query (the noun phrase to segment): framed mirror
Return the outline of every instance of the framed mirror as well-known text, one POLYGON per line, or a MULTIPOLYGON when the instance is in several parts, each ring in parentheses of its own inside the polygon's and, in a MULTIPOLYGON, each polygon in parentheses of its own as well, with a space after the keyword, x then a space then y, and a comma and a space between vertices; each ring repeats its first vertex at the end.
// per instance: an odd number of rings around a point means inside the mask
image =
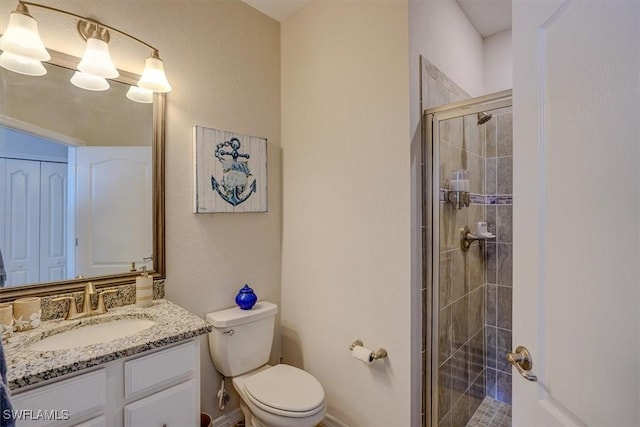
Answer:
POLYGON ((104 91, 90 91, 77 88, 69 82, 80 59, 50 50, 52 60, 45 64, 47 75, 39 77, 25 76, 0 68, 0 213, 0 302, 25 296, 44 295, 79 290, 90 280, 99 288, 133 283, 143 266, 157 279, 165 278, 164 195, 164 94, 155 94, 151 103, 134 102, 126 97, 130 85, 135 85, 140 76, 121 71, 118 80, 109 80, 110 88, 104 91))

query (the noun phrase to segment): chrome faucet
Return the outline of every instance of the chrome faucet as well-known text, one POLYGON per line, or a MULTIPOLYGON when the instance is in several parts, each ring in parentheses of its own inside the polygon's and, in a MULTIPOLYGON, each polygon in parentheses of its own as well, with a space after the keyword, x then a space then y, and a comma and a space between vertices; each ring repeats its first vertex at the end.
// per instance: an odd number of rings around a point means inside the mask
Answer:
POLYGON ((78 313, 76 302, 74 296, 66 296, 52 299, 52 301, 58 301, 69 300, 69 307, 65 319, 70 320, 106 313, 107 309, 104 302, 104 295, 117 292, 117 289, 113 289, 100 292, 98 295, 98 300, 96 308, 94 309, 91 302, 91 296, 96 294, 96 289, 92 282, 85 283, 83 299, 82 311, 78 313))

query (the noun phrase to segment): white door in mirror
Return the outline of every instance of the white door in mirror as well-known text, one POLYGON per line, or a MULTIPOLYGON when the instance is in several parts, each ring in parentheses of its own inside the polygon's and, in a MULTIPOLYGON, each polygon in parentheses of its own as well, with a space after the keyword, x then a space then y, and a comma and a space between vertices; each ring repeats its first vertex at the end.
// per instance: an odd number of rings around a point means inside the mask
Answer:
POLYGON ((153 221, 152 208, 152 153, 150 145, 143 147, 78 147, 77 156, 76 233, 77 237, 76 260, 76 269, 78 274, 88 277, 128 272, 132 261, 138 266, 147 265, 148 270, 153 267, 151 263, 143 264, 143 259, 152 256, 152 227, 153 221))

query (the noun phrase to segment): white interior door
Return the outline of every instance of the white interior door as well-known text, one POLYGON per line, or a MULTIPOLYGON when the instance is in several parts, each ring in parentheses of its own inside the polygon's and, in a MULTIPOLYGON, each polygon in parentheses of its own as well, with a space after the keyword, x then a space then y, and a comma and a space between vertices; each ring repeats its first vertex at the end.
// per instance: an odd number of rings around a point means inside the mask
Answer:
POLYGON ((514 222, 513 346, 525 345, 531 352, 537 382, 528 382, 513 369, 513 424, 517 426, 587 425, 592 426, 640 426, 640 119, 640 3, 636 0, 514 1, 513 5, 514 101, 514 222))
POLYGON ((67 164, 47 162, 42 162, 40 173, 40 276, 40 282, 58 281, 67 279, 67 164))
POLYGON ((40 186, 40 162, 36 161, 7 159, 3 180, 0 184, 5 186, 4 210, 5 220, 4 222, 3 259, 7 276, 6 287, 29 283, 35 283, 39 281, 39 224, 40 186))
POLYGON ((76 231, 77 235, 76 266, 77 273, 86 276, 95 276, 128 271, 131 261, 141 266, 143 259, 152 255, 152 180, 151 147, 78 147, 77 153, 76 231))

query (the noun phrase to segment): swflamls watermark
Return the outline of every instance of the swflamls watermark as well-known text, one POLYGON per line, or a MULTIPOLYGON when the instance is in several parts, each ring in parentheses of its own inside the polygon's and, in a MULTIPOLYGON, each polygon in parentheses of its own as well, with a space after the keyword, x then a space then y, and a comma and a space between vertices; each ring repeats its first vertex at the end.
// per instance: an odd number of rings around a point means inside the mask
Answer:
POLYGON ((1 415, 4 420, 14 419, 15 420, 34 420, 57 421, 65 421, 70 419, 70 411, 65 409, 59 410, 38 410, 26 409, 14 410, 4 409, 1 415))

